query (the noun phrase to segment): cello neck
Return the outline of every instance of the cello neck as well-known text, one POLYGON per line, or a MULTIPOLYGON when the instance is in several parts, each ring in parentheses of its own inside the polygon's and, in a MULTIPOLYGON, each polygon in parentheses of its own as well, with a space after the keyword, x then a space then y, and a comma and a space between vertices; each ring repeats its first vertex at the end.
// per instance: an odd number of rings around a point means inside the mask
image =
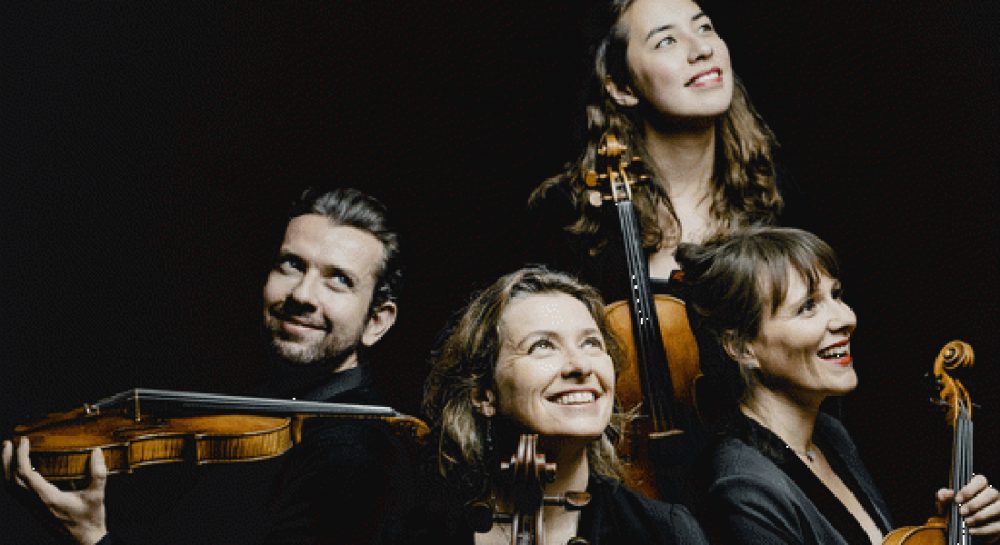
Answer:
POLYGON ((632 321, 632 327, 644 404, 650 417, 654 431, 665 431, 673 427, 674 419, 671 408, 673 401, 673 390, 667 357, 660 334, 660 329, 650 287, 647 259, 641 243, 641 232, 632 200, 625 199, 615 203, 618 213, 626 259, 630 293, 628 300, 632 321), (664 362, 660 368, 658 362, 664 362))

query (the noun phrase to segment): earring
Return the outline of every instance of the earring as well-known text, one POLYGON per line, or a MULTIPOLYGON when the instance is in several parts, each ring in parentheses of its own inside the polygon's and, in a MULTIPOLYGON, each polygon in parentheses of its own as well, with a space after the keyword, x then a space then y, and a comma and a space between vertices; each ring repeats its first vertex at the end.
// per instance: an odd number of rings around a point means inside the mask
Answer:
POLYGON ((484 400, 474 404, 477 408, 479 413, 484 419, 484 454, 488 457, 492 456, 494 449, 492 419, 496 412, 494 407, 490 401, 484 400))
POLYGON ((477 404, 480 414, 487 418, 492 418, 495 414, 495 409, 489 401, 481 401, 477 404))
POLYGON ((485 457, 488 459, 492 458, 494 452, 493 429, 491 417, 486 417, 485 422, 485 430, 484 447, 485 457))

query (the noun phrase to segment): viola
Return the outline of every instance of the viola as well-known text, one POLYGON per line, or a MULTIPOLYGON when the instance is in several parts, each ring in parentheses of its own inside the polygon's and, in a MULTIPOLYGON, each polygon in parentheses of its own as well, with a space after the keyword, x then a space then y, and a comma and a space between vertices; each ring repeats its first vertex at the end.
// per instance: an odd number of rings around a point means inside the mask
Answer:
POLYGON ((37 421, 15 426, 14 440, 27 435, 31 446, 30 456, 35 470, 50 481, 82 480, 88 476, 88 458, 93 447, 101 447, 109 473, 130 473, 139 468, 166 463, 189 462, 197 465, 256 461, 280 456, 302 440, 302 426, 309 418, 369 419, 384 422, 393 432, 417 443, 422 442, 429 429, 420 419, 399 413, 390 407, 316 402, 146 389, 132 389, 66 412, 53 413, 37 421))
MULTIPOLYGON (((495 507, 484 503, 472 505, 475 518, 482 519, 481 513, 486 515, 485 524, 475 524, 477 532, 488 532, 493 523, 509 524, 511 528, 510 545, 542 545, 546 543, 544 529, 544 506, 559 506, 571 511, 583 509, 590 502, 590 494, 582 491, 570 491, 558 496, 545 496, 544 491, 545 485, 554 481, 557 469, 556 464, 546 462, 545 455, 537 451, 538 434, 522 434, 519 438, 517 449, 508 462, 501 462, 500 467, 504 486, 500 493, 500 503, 511 506, 511 512, 498 511, 495 507)), ((570 540, 570 545, 585 545, 588 541, 577 537, 570 540)))
POLYGON ((639 158, 629 156, 626 147, 610 132, 602 137, 597 153, 594 170, 587 173, 585 183, 599 199, 592 200, 592 204, 613 203, 616 209, 624 247, 630 292, 628 300, 611 303, 606 309, 612 331, 623 345, 626 360, 618 375, 616 389, 619 403, 627 418, 616 448, 624 464, 624 482, 653 499, 663 497, 657 474, 689 457, 691 444, 683 438, 691 423, 690 411, 695 405, 693 393, 696 379, 701 376, 698 348, 688 320, 685 302, 675 297, 652 293, 649 280, 648 261, 642 246, 641 233, 632 198, 632 186, 650 183, 639 158))
MULTIPOLYGON (((949 487, 957 491, 966 485, 973 477, 973 448, 972 401, 968 392, 959 380, 952 377, 949 373, 972 366, 974 362, 974 353, 971 346, 961 341, 951 341, 943 347, 934 362, 932 375, 939 390, 937 403, 946 409, 946 419, 953 430, 952 464, 949 487)), ((971 545, 972 539, 959 512, 960 505, 952 501, 945 516, 930 517, 924 525, 903 527, 890 531, 883 540, 883 545, 971 545)))

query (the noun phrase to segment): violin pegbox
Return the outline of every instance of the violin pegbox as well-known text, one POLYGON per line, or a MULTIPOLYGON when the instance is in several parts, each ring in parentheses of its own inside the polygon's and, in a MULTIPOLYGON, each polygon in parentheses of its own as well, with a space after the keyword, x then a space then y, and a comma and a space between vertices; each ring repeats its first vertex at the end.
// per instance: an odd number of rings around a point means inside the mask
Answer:
POLYGON ((633 199, 631 189, 633 185, 648 183, 650 178, 640 157, 636 155, 628 156, 628 147, 621 143, 613 133, 607 132, 602 137, 596 153, 594 169, 588 170, 583 181, 588 189, 588 201, 592 206, 599 207, 606 201, 620 201, 633 199))

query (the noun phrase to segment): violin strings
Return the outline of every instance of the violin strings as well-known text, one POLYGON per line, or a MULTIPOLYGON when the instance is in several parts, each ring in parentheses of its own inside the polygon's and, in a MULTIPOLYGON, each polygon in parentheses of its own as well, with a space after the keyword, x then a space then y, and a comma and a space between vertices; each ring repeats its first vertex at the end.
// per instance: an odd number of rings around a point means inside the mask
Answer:
MULTIPOLYGON (((959 401, 953 437, 953 456, 952 465, 951 488, 957 491, 966 485, 972 479, 973 448, 972 422, 965 407, 963 402, 959 401)), ((949 510, 948 531, 948 544, 966 545, 971 543, 971 538, 959 513, 960 506, 953 501, 949 510)))

